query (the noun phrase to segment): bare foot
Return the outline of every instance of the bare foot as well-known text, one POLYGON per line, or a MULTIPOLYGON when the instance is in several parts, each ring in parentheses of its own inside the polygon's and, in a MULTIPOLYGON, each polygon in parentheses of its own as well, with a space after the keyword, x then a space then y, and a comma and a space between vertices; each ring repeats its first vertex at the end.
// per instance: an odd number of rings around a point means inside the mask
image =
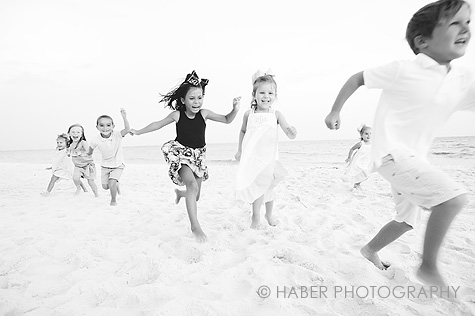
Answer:
POLYGON ((258 229, 258 228, 260 224, 260 220, 259 219, 255 219, 253 216, 252 221, 250 227, 252 229, 258 229))
POLYGON ((175 203, 178 204, 182 196, 181 195, 181 191, 177 189, 175 189, 176 198, 175 199, 175 203))
POLYGON ((94 195, 96 198, 100 196, 99 195, 97 191, 92 192, 94 193, 94 195))
POLYGON ((207 237, 206 235, 201 228, 202 227, 193 228, 192 226, 191 230, 195 237, 198 242, 202 243, 207 241, 207 237))
POLYGON ((431 293, 435 291, 437 296, 440 298, 446 299, 452 301, 457 301, 457 292, 459 288, 455 288, 451 286, 447 286, 445 282, 439 272, 437 268, 429 268, 422 264, 416 271, 416 277, 425 285, 430 287, 431 293))
POLYGON ((40 195, 47 197, 45 196, 49 196, 50 192, 46 191, 44 192, 39 193, 42 194, 40 195))
POLYGON ((271 215, 265 214, 265 217, 268 222, 269 225, 272 226, 276 226, 278 223, 278 221, 273 219, 273 217, 271 215))
POLYGON ((381 261, 377 253, 369 249, 370 248, 366 245, 360 249, 360 254, 372 263, 378 268, 381 270, 385 270, 390 267, 390 264, 386 262, 381 261))
POLYGON ((117 202, 115 201, 111 201, 110 204, 110 206, 117 206, 117 202))
POLYGON ((81 192, 81 188, 78 187, 76 191, 75 190, 75 195, 79 195, 81 192))

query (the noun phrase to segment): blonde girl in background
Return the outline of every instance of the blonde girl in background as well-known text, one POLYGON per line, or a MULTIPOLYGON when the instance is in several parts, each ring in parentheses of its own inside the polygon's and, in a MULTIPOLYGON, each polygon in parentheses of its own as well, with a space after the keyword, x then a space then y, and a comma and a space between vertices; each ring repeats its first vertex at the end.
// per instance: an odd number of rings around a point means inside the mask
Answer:
MULTIPOLYGON (((52 166, 47 168, 47 170, 52 170, 52 175, 46 191, 41 193, 44 197, 50 194, 56 182, 60 181, 61 179, 70 180, 72 179, 72 170, 73 165, 68 155, 69 140, 69 136, 63 133, 57 136, 56 143, 56 151, 52 162, 52 166)), ((79 183, 80 187, 86 192, 88 191, 82 182, 79 183)))
POLYGON ((342 178, 345 182, 351 183, 354 188, 359 188, 361 183, 362 182, 367 179, 370 173, 371 149, 371 127, 362 124, 357 130, 360 136, 360 141, 355 144, 349 151, 348 156, 345 162, 348 163, 342 178))
POLYGON ((288 124, 283 114, 272 107, 277 98, 277 85, 272 75, 259 71, 252 77, 253 87, 251 109, 245 112, 239 138, 238 150, 235 156, 239 163, 236 181, 236 199, 252 204, 252 214, 251 229, 257 229, 260 223, 260 209, 264 203, 266 210, 265 218, 272 227, 278 223, 274 220, 272 213, 275 196, 274 189, 278 182, 284 178, 287 172, 278 160, 278 124, 289 138, 294 139, 297 133, 296 129, 288 124))

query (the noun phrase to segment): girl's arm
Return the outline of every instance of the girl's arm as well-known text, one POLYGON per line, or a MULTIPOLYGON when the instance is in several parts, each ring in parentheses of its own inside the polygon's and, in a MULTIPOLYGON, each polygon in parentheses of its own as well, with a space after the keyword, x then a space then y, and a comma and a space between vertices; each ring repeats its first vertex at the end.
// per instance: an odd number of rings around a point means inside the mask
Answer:
POLYGON ((289 125, 286 120, 282 113, 278 111, 275 111, 276 115, 278 124, 280 125, 283 131, 289 139, 295 139, 297 134, 297 131, 295 127, 289 125))
POLYGON ((237 152, 235 155, 235 159, 238 161, 240 161, 241 156, 242 152, 242 145, 243 139, 247 130, 247 124, 250 111, 249 110, 244 113, 242 126, 241 127, 239 135, 238 148, 237 152))
POLYGON ((339 129, 341 124, 340 123, 340 112, 343 106, 347 100, 360 86, 364 85, 364 81, 363 72, 359 72, 350 77, 341 89, 334 103, 330 112, 325 119, 325 123, 329 129, 339 129))
POLYGON ((122 108, 120 111, 123 119, 124 124, 124 128, 121 132, 122 138, 130 132, 130 126, 127 118, 127 114, 125 110, 125 109, 122 108))
POLYGON ((355 144, 349 151, 347 159, 346 158, 345 162, 349 162, 350 161, 354 151, 359 149, 361 146, 361 142, 359 142, 355 144))
POLYGON ((217 114, 210 110, 204 109, 200 110, 203 117, 203 119, 210 119, 210 120, 228 124, 232 122, 237 114, 239 110, 241 97, 237 97, 233 99, 233 108, 231 112, 226 115, 223 115, 217 114))
POLYGON ((153 122, 148 125, 140 130, 130 129, 130 133, 133 135, 139 135, 155 131, 169 124, 174 122, 178 122, 180 113, 178 112, 180 111, 173 111, 173 112, 163 119, 162 120, 153 122))

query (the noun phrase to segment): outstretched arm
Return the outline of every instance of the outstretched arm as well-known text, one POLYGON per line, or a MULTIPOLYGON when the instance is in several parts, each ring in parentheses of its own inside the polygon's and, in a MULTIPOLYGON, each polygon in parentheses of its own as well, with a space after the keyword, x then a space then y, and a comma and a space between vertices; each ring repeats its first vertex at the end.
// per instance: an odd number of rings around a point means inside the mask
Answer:
POLYGON ((121 132, 122 138, 130 132, 130 126, 127 118, 127 114, 125 110, 126 109, 121 108, 120 112, 123 119, 124 124, 124 128, 121 132))
POLYGON ((295 127, 288 124, 284 116, 281 112, 277 111, 276 110, 276 115, 278 123, 283 131, 289 139, 295 139, 297 134, 297 131, 295 127))
POLYGON ((243 122, 240 130, 238 144, 238 149, 236 154, 235 155, 235 159, 239 162, 242 154, 242 145, 243 139, 245 135, 247 128, 247 123, 249 115, 249 111, 246 111, 244 114, 243 118, 243 122))
POLYGON ((240 103, 241 97, 237 97, 233 99, 233 108, 231 112, 226 115, 223 115, 217 114, 210 110, 204 109, 201 112, 205 120, 208 119, 219 122, 227 124, 231 123, 234 119, 238 112, 240 107, 240 103))
POLYGON ((179 118, 179 112, 177 111, 173 111, 173 112, 163 119, 162 120, 153 122, 148 125, 140 130, 130 129, 130 133, 133 135, 139 135, 155 131, 173 122, 177 122, 179 118))
POLYGON ((329 129, 339 129, 341 124, 340 123, 340 112, 343 106, 347 100, 360 86, 364 85, 364 81, 363 72, 359 72, 350 77, 341 89, 334 103, 330 112, 325 119, 325 123, 329 129))

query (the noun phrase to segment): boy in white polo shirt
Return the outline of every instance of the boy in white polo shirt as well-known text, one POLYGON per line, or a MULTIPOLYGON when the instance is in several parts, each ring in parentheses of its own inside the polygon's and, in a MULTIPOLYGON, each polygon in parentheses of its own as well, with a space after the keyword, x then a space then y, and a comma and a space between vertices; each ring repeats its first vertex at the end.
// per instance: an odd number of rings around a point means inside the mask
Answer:
POLYGON ((427 5, 414 14, 407 27, 406 38, 411 48, 417 56, 414 61, 399 61, 360 72, 349 78, 340 91, 324 123, 331 129, 338 129, 340 125, 340 111, 347 100, 361 85, 382 90, 373 125, 372 152, 373 169, 377 171, 390 182, 397 216, 379 231, 373 239, 361 249, 361 254, 380 269, 385 269, 390 265, 380 260, 378 252, 417 225, 421 215, 420 206, 431 210, 425 235, 422 262, 417 271, 418 278, 426 284, 439 286, 446 285, 437 267, 437 257, 441 244, 452 221, 466 203, 466 189, 427 161, 427 156, 436 131, 447 121, 451 114, 459 110, 475 110, 475 77, 467 70, 451 65, 451 61, 464 55, 471 35, 469 27, 471 11, 469 5, 464 0, 441 0, 427 5))
POLYGON ((124 163, 122 143, 122 139, 130 130, 125 109, 121 109, 121 113, 124 123, 124 128, 119 132, 113 130, 115 126, 111 117, 107 115, 102 115, 97 119, 96 126, 100 133, 96 138, 91 141, 90 146, 89 153, 91 156, 96 146, 101 153, 102 157, 101 170, 101 177, 102 187, 106 190, 110 189, 111 199, 111 206, 117 205, 116 198, 118 193, 120 193, 118 181, 119 181, 125 166, 124 163))

